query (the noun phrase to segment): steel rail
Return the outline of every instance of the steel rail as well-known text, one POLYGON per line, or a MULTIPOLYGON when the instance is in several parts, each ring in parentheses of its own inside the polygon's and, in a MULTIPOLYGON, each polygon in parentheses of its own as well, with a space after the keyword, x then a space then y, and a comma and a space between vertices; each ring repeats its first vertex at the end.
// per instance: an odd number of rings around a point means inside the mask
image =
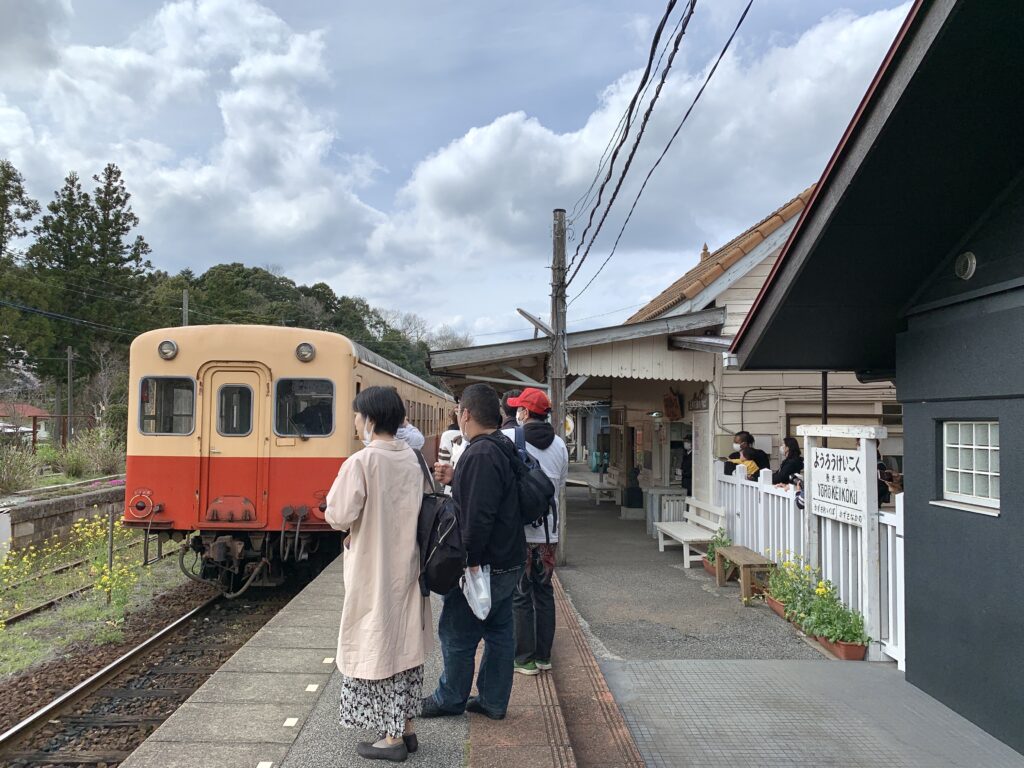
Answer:
POLYGON ((30 733, 44 724, 55 712, 85 697, 120 672, 130 663, 147 651, 158 645, 181 626, 220 600, 222 596, 218 593, 162 629, 108 665, 12 727, 0 736, 0 753, 8 749, 15 738, 30 733))

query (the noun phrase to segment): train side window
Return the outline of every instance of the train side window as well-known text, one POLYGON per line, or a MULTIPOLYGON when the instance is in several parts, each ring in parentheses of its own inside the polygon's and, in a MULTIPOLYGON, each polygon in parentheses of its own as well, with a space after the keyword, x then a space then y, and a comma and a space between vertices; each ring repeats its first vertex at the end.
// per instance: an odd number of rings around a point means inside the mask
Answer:
POLYGON ((155 377, 145 377, 140 380, 140 416, 139 429, 143 434, 154 435, 187 435, 193 432, 194 424, 195 382, 189 378, 155 377))
POLYGON ((251 433, 252 427, 252 414, 253 396, 251 388, 245 385, 225 385, 220 388, 218 395, 218 416, 217 427, 219 435, 228 436, 245 436, 251 433))
POLYGON ((330 380, 318 379, 280 379, 276 385, 275 414, 275 433, 286 436, 324 437, 334 432, 334 385, 330 380))

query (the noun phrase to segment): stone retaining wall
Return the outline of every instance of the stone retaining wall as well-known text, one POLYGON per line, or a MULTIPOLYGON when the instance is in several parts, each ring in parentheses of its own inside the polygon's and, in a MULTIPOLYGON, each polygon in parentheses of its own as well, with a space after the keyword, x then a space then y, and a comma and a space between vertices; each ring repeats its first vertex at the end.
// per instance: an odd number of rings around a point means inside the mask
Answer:
POLYGON ((119 519, 123 512, 126 490, 121 486, 93 491, 52 499, 25 503, 10 510, 11 534, 10 549, 17 550, 32 544, 36 545, 53 536, 63 536, 68 534, 76 520, 96 514, 108 515, 113 512, 119 519))

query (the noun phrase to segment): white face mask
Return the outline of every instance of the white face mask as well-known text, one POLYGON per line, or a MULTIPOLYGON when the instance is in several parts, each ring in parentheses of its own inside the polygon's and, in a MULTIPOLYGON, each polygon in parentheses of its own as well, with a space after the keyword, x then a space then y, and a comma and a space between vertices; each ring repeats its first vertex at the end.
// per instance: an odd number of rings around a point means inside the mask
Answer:
POLYGON ((734 452, 738 452, 741 448, 740 444, 734 442, 732 445, 732 449, 734 452))
POLYGON ((523 426, 528 421, 528 417, 525 411, 519 408, 516 413, 516 421, 518 425, 523 426))
POLYGON ((369 446, 372 441, 374 434, 374 426, 373 422, 366 420, 364 424, 362 440, 364 446, 369 446))
POLYGON ((788 449, 784 446, 782 447, 781 447, 779 452, 782 459, 786 459, 788 456, 788 449))

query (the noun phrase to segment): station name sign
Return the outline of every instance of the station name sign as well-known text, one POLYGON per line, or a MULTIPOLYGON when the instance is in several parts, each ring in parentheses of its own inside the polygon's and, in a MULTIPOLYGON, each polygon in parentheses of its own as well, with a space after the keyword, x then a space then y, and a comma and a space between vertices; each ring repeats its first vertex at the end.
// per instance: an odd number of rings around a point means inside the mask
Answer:
POLYGON ((868 470, 875 467, 865 467, 864 455, 858 451, 812 447, 810 456, 811 468, 811 486, 809 490, 810 508, 813 514, 846 523, 863 527, 867 510, 867 494, 868 470))

